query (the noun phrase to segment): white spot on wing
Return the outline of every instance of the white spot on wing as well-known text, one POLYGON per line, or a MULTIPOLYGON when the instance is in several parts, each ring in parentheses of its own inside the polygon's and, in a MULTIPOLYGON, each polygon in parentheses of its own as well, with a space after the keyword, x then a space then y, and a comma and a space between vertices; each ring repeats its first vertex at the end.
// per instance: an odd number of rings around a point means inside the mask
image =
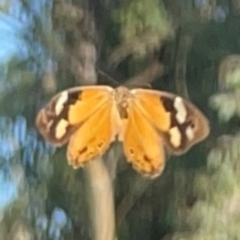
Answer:
POLYGON ((56 135, 54 136, 58 139, 61 139, 63 137, 67 130, 68 125, 69 125, 68 121, 67 121, 63 119, 61 119, 57 125, 56 128, 55 133, 56 135))
POLYGON ((56 103, 55 107, 55 111, 56 115, 59 115, 63 109, 63 104, 67 101, 68 97, 68 93, 69 92, 65 91, 63 92, 62 92, 56 103))
POLYGON ((186 133, 188 140, 192 141, 194 138, 194 132, 191 126, 188 126, 186 129, 186 133))
POLYGON ((187 111, 183 101, 182 98, 178 97, 176 97, 174 101, 174 107, 176 110, 177 111, 176 116, 177 121, 181 124, 183 124, 185 122, 187 115, 187 111))
POLYGON ((171 144, 175 147, 179 147, 181 144, 181 134, 178 128, 176 127, 174 127, 170 129, 169 132, 170 136, 170 140, 171 144))

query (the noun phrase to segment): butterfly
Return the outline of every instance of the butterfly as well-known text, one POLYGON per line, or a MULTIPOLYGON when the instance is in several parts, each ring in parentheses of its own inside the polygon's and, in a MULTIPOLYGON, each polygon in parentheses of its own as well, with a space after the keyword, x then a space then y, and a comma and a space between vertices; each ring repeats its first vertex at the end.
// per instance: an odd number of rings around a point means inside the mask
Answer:
POLYGON ((115 88, 107 86, 84 86, 82 87, 75 87, 61 92, 52 98, 47 105, 40 110, 36 119, 36 126, 47 141, 58 147, 68 143, 67 152, 68 163, 75 168, 82 167, 91 160, 105 153, 113 141, 117 140, 123 143, 123 151, 128 162, 132 164, 133 168, 143 175, 152 178, 159 176, 162 172, 165 166, 165 153, 168 152, 177 155, 183 154, 195 144, 203 140, 208 136, 210 129, 208 120, 198 108, 188 101, 176 95, 166 92, 140 88, 132 89, 122 86, 115 88))

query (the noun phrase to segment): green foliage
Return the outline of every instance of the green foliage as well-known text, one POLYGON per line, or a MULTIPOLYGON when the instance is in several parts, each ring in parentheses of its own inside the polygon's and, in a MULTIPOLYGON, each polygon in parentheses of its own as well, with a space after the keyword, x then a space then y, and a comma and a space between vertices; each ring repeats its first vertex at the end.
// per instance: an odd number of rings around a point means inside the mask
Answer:
POLYGON ((240 55, 236 55, 231 55, 226 57, 221 63, 219 70, 219 84, 222 89, 229 90, 235 90, 237 87, 239 90, 240 86, 240 55))
POLYGON ((235 71, 230 71, 227 75, 225 79, 226 86, 229 88, 233 88, 238 87, 239 89, 240 85, 240 69, 239 67, 235 69, 233 70, 235 71))
POLYGON ((164 35, 169 31, 168 26, 169 28, 169 24, 167 21, 166 14, 162 5, 158 0, 151 0, 147 1, 141 0, 133 0, 128 2, 130 4, 125 5, 121 8, 115 12, 115 19, 122 24, 122 36, 125 41, 130 40, 138 36, 147 31, 157 34, 164 35))
POLYGON ((238 133, 236 136, 230 137, 225 137, 219 140, 219 146, 211 151, 207 160, 207 170, 197 174, 195 178, 193 187, 197 200, 192 209, 185 215, 185 219, 191 230, 187 232, 175 234, 173 240, 192 240, 209 239, 213 240, 226 239, 237 239, 240 233, 240 229, 238 227, 240 219, 240 211, 238 205, 240 198, 240 178, 239 174, 240 164, 239 160, 240 156, 240 150, 239 146, 240 140, 240 136, 238 133))
MULTIPOLYGON (((202 172, 197 172, 194 178, 194 182, 192 188, 196 201, 192 207, 188 212, 181 210, 179 216, 185 215, 185 223, 191 231, 182 230, 175 234, 173 240, 193 240, 209 239, 213 240, 224 239, 238 239, 240 232, 238 225, 240 218, 240 211, 238 206, 240 199, 240 177, 239 173, 240 169, 240 134, 238 133, 235 135, 221 136, 217 142, 217 147, 211 150, 208 157, 206 167, 202 172)), ((240 75, 239 60, 236 55, 226 58, 220 66, 219 77, 219 85, 224 91, 213 96, 210 100, 211 106, 218 111, 219 120, 226 122, 235 116, 240 117, 240 111, 239 105, 240 97, 240 75)))
POLYGON ((123 3, 120 9, 116 10, 113 15, 116 22, 120 23, 121 28, 120 33, 122 40, 122 46, 120 46, 121 51, 117 51, 119 55, 124 54, 126 55, 131 54, 143 56, 155 49, 159 48, 161 45, 161 40, 165 39, 171 32, 171 26, 166 14, 163 4, 157 0, 151 0, 147 1, 141 0, 133 0, 123 3))
POLYGON ((230 120, 231 118, 235 116, 235 115, 240 116, 240 107, 239 109, 240 94, 239 90, 237 90, 235 91, 226 93, 218 94, 215 95, 211 97, 210 102, 211 106, 218 111, 218 116, 221 121, 226 122, 230 120))
POLYGON ((225 92, 223 93, 219 93, 215 95, 210 99, 210 103, 214 109, 216 109, 218 112, 219 119, 222 121, 229 121, 232 117, 236 116, 240 117, 240 109, 239 105, 240 99, 240 57, 237 55, 231 55, 222 61, 219 71, 219 84, 221 88, 225 90, 225 92))

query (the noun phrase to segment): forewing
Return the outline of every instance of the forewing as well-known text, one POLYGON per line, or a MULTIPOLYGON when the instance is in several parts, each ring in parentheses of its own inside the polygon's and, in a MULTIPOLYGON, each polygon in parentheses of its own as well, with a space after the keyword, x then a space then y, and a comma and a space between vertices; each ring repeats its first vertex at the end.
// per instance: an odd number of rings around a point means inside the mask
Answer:
POLYGON ((200 110, 195 106, 188 101, 178 96, 166 92, 142 89, 135 89, 130 91, 134 95, 133 100, 137 107, 141 112, 151 123, 159 132, 163 138, 165 144, 170 151, 175 154, 181 154, 187 151, 190 147, 206 138, 208 135, 210 130, 208 120, 200 110))
POLYGON ((112 88, 105 86, 88 86, 86 87, 77 87, 63 91, 51 99, 47 105, 39 111, 36 120, 36 125, 43 136, 51 143, 57 146, 61 146, 67 142, 72 134, 92 115, 100 108, 109 101, 110 101, 113 90, 112 88))
POLYGON ((118 116, 116 110, 115 103, 112 101, 108 101, 98 108, 96 112, 82 124, 80 128, 77 129, 70 139, 67 152, 67 156, 69 164, 76 168, 84 166, 84 164, 98 156, 104 154, 109 147, 111 142, 114 140, 118 130, 118 116))

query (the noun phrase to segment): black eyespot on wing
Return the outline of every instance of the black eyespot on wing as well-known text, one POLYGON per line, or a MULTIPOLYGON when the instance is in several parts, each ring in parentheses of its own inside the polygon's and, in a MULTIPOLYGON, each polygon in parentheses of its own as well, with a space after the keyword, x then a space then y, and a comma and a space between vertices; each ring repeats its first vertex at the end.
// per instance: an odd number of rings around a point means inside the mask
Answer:
POLYGON ((79 151, 79 155, 81 155, 87 151, 88 149, 89 148, 85 147, 79 151))
POLYGON ((174 99, 162 96, 160 98, 163 104, 163 105, 167 112, 173 112, 175 111, 176 113, 176 109, 174 107, 174 99))
POLYGON ((75 92, 68 92, 68 99, 66 103, 66 104, 70 105, 75 104, 77 100, 81 100, 82 98, 81 99, 82 93, 82 91, 77 91, 75 92))
POLYGON ((143 158, 145 159, 143 160, 149 163, 151 163, 152 162, 150 158, 146 155, 145 154, 143 158))
MULTIPOLYGON (((70 106, 75 104, 78 100, 81 100, 82 91, 79 91, 75 92, 68 92, 68 96, 67 101, 63 104, 63 108, 61 114, 60 112, 59 117, 64 119, 67 120, 68 120, 68 114, 70 106)), ((56 103, 55 101, 54 108, 56 103)))
POLYGON ((104 142, 100 142, 98 145, 99 150, 100 149, 104 146, 104 142))
POLYGON ((173 127, 179 125, 179 124, 176 118, 177 111, 174 106, 174 98, 170 98, 164 97, 162 95, 161 100, 166 111, 171 113, 171 127, 173 127))

